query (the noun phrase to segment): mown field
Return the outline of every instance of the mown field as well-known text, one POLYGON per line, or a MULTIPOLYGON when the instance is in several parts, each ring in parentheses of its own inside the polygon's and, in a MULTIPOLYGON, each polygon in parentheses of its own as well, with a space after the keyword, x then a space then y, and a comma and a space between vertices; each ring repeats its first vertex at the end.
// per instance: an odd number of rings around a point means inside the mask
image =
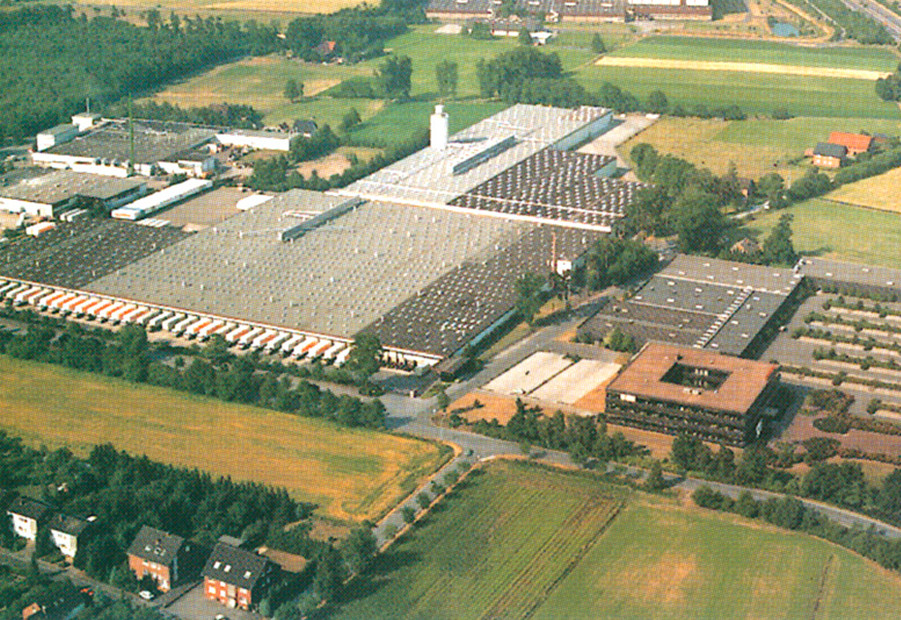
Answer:
POLYGON ((678 618, 801 617, 854 618, 887 617, 893 614, 901 591, 901 578, 850 552, 814 538, 732 516, 691 508, 673 499, 647 496, 604 484, 584 475, 549 470, 525 463, 496 462, 457 491, 441 509, 377 560, 373 578, 355 585, 351 600, 343 601, 333 616, 341 618, 479 618, 492 617, 579 618, 678 618), (611 507, 624 506, 611 521, 611 507))
POLYGON ((665 117, 623 145, 620 150, 626 156, 635 144, 645 142, 651 144, 661 152, 674 154, 700 166, 704 166, 719 174, 726 172, 730 162, 734 162, 740 175, 755 178, 774 171, 782 174, 784 178, 796 178, 803 173, 809 162, 801 158, 805 150, 828 138, 830 132, 835 130, 853 132, 885 133, 891 135, 901 135, 901 121, 865 118, 849 118, 845 119, 800 117, 787 120, 753 119, 738 121, 706 120, 702 119, 665 117))
POLYGON ((893 616, 901 589, 901 578, 846 550, 807 535, 793 533, 743 519, 697 509, 680 507, 671 502, 649 499, 630 502, 605 533, 534 615, 538 619, 597 617, 664 618, 882 618, 893 616))
POLYGON ((828 67, 892 72, 897 66, 900 57, 885 48, 849 47, 814 48, 774 42, 734 39, 664 36, 655 36, 642 39, 634 44, 623 47, 611 53, 612 56, 670 59, 782 64, 815 67, 828 67))
POLYGON ((577 77, 586 88, 595 89, 605 80, 645 100, 650 92, 661 89, 667 96, 672 106, 678 104, 688 109, 701 104, 709 108, 737 105, 747 114, 771 115, 775 110, 783 109, 796 116, 901 119, 901 110, 895 105, 881 101, 875 94, 873 83, 865 80, 721 71, 672 70, 649 68, 634 68, 590 65, 578 70, 577 77))
POLYGON ((794 218, 792 224, 794 245, 797 251, 843 260, 901 268, 901 254, 897 251, 901 244, 901 219, 897 214, 841 204, 822 199, 813 199, 776 212, 767 213, 749 225, 748 230, 753 234, 765 235, 776 223, 781 213, 791 213, 794 218))
POLYGON ((171 464, 202 469, 213 474, 285 487, 295 498, 319 504, 318 514, 342 520, 355 521, 377 518, 415 488, 421 479, 436 469, 447 455, 444 450, 428 442, 362 429, 349 429, 324 421, 186 395, 172 390, 134 384, 39 363, 19 361, 0 355, 0 427, 35 446, 66 447, 85 455, 93 445, 109 442, 120 449, 171 464))
POLYGON ((541 469, 519 463, 499 462, 476 474, 415 532, 378 559, 371 579, 352 588, 355 597, 342 603, 335 616, 342 618, 412 618, 449 619, 521 617, 541 603, 546 593, 563 574, 569 563, 578 559, 581 549, 599 536, 618 505, 622 490, 601 485, 590 478, 541 469))
POLYGON ((845 185, 827 195, 828 199, 901 214, 901 169, 894 169, 884 174, 845 185))

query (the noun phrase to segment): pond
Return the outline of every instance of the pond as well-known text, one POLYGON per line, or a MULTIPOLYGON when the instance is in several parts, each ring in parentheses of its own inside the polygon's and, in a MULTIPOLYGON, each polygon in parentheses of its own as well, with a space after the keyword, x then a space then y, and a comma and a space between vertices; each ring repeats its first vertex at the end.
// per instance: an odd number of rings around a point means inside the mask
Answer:
POLYGON ((783 37, 795 37, 799 36, 800 32, 797 27, 792 24, 784 22, 775 22, 771 24, 772 33, 776 36, 783 37))

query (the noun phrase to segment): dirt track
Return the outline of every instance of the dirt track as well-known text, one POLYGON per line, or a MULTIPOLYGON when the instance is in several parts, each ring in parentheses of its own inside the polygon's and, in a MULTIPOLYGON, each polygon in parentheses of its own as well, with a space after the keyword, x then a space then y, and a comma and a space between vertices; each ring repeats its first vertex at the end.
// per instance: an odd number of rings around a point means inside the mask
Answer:
POLYGON ((816 67, 776 64, 715 61, 705 61, 605 56, 595 63, 600 66, 606 66, 684 70, 713 71, 726 71, 777 74, 811 77, 822 77, 869 80, 874 81, 881 77, 887 77, 889 73, 876 71, 826 67, 816 67))

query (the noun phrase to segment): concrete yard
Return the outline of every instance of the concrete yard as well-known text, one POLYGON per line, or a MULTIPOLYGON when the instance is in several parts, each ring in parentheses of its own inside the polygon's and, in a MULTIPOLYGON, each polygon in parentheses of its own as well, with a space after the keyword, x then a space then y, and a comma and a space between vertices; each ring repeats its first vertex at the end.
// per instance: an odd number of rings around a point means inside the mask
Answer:
POLYGON ((573 361, 559 354, 539 351, 493 380, 485 386, 486 390, 501 394, 516 395, 528 394, 537 389, 546 382, 572 365, 573 361))
POLYGON ((585 359, 567 368, 530 394, 533 398, 568 405, 573 405, 598 386, 615 376, 621 366, 617 364, 585 359))
POLYGON ((215 225, 239 213, 235 205, 249 194, 237 189, 228 187, 221 187, 210 192, 204 193, 169 209, 155 214, 154 218, 168 220, 172 226, 178 227, 191 226, 196 230, 215 225))

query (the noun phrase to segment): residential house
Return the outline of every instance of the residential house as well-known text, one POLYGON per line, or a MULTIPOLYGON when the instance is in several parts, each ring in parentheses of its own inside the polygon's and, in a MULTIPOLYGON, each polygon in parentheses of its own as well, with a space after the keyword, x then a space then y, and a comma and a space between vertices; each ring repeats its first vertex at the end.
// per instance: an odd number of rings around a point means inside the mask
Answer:
POLYGON ((848 148, 842 145, 821 142, 817 144, 813 152, 813 164, 818 167, 825 168, 838 168, 842 166, 848 154, 848 148))
POLYGON ((31 540, 36 540, 39 525, 42 525, 51 514, 51 510, 48 505, 36 500, 22 496, 20 496, 8 507, 7 512, 12 518, 14 532, 19 536, 31 540))
POLYGON ((336 41, 324 41, 312 49, 323 59, 326 59, 330 57, 335 53, 336 45, 336 41))
POLYGON ((266 590, 278 573, 278 569, 275 564, 257 554, 220 541, 214 548, 202 572, 204 580, 204 593, 206 598, 220 603, 230 608, 250 609, 255 607, 264 596, 266 590))
POLYGON ((309 139, 318 129, 318 124, 313 120, 303 120, 299 119, 294 121, 293 126, 293 133, 298 134, 309 139))
POLYGON ((190 542, 185 541, 182 537, 165 532, 149 526, 143 526, 133 541, 127 552, 129 567, 140 581, 145 575, 149 575, 156 581, 158 590, 165 592, 191 576, 193 572, 194 559, 197 551, 190 542))
POLYGON ((871 149, 873 142, 872 136, 861 134, 834 131, 830 133, 828 143, 844 146, 847 150, 847 154, 851 156, 856 156, 861 153, 867 152, 871 149))
POLYGON ((53 542, 63 555, 70 559, 74 559, 78 548, 78 542, 91 523, 92 519, 87 520, 76 517, 58 513, 49 522, 50 531, 53 542))

